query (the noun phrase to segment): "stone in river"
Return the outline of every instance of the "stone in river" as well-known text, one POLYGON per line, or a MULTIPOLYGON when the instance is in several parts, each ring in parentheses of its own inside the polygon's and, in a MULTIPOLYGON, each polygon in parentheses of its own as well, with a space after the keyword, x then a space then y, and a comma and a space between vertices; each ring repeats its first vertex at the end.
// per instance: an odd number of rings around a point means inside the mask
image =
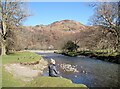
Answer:
POLYGON ((77 75, 74 76, 77 77, 77 75))
POLYGON ((84 69, 82 72, 85 73, 84 69))

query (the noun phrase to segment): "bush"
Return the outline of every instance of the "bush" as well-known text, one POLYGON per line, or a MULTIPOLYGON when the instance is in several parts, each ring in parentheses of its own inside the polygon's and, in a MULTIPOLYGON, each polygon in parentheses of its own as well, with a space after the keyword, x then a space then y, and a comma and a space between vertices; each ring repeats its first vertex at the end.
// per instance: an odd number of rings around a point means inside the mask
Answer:
POLYGON ((78 45, 71 41, 69 41, 64 45, 63 50, 66 52, 71 52, 78 51, 76 50, 80 47, 78 45))

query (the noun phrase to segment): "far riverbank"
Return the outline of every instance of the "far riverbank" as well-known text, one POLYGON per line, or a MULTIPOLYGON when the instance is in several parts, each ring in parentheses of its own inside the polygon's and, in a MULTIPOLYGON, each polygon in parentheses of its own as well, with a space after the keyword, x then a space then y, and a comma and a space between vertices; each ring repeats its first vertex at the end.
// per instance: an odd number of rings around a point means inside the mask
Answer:
POLYGON ((36 53, 34 52, 45 53, 53 53, 61 50, 22 50, 25 51, 32 52, 36 53))
POLYGON ((104 51, 99 50, 101 51, 96 50, 98 51, 83 51, 69 52, 55 51, 55 53, 56 53, 68 56, 72 57, 79 56, 85 56, 91 58, 93 58, 105 61, 115 63, 120 64, 120 53, 114 52, 116 53, 108 53, 104 51))

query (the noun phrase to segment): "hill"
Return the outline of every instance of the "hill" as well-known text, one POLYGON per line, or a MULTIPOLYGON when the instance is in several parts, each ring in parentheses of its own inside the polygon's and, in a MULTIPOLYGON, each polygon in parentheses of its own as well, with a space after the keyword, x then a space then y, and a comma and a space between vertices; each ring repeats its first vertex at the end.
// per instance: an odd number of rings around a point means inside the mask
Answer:
MULTIPOLYGON (((106 47, 110 46, 110 48, 115 44, 113 44, 114 40, 113 36, 110 33, 109 35, 105 37, 104 32, 106 30, 102 30, 105 29, 101 26, 86 26, 78 22, 71 20, 61 20, 63 21, 58 21, 51 23, 53 24, 45 25, 27 26, 20 27, 19 29, 15 30, 14 29, 15 33, 16 36, 11 35, 10 38, 16 38, 13 42, 17 45, 11 45, 14 49, 18 50, 31 49, 61 49, 68 40, 70 40, 76 43, 83 49, 92 49, 106 47), (112 45, 110 45, 108 44, 112 44, 112 45)), ((10 45, 8 46, 11 48, 10 46, 10 45)))
POLYGON ((40 29, 54 30, 58 30, 69 31, 81 30, 85 29, 86 26, 82 24, 79 22, 77 22, 73 20, 60 20, 62 21, 57 21, 52 23, 48 25, 38 25, 34 26, 39 28, 40 29))
POLYGON ((55 29, 60 30, 69 31, 82 30, 86 27, 83 25, 79 22, 78 22, 71 20, 63 20, 61 21, 57 21, 49 25, 48 26, 49 29, 53 29, 54 30, 55 29))

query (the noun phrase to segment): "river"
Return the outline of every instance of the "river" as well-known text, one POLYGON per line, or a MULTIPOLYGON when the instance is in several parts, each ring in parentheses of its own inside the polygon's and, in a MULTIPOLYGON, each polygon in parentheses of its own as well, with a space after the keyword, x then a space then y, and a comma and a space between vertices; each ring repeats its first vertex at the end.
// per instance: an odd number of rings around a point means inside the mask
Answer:
MULTIPOLYGON (((59 54, 43 52, 35 52, 40 55, 45 59, 49 61, 51 57, 52 58, 56 60, 57 68, 60 72, 61 76, 65 77, 63 78, 67 78, 71 80, 72 80, 73 83, 81 84, 80 83, 87 85, 89 87, 117 87, 119 82, 118 79, 118 71, 119 73, 118 69, 120 66, 120 65, 113 63, 103 61, 94 59, 92 58, 82 56, 74 57, 70 57, 59 54), (59 66, 60 64, 64 64, 62 63, 70 64, 76 66, 76 68, 77 68, 79 72, 75 73, 74 72, 70 72, 62 71, 59 66)), ((46 69, 44 73, 44 76, 48 76, 48 70, 46 69)))

